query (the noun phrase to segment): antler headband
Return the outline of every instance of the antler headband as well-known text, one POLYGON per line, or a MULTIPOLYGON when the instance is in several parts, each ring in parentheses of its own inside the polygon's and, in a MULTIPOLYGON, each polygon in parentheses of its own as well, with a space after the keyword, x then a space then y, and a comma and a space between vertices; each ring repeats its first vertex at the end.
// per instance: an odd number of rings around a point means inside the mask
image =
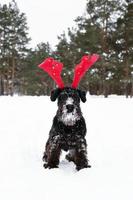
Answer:
MULTIPOLYGON (((46 59, 39 65, 39 68, 43 69, 45 71, 49 74, 59 87, 59 88, 63 89, 64 87, 64 82, 63 82, 61 77, 61 73, 63 66, 63 64, 57 61, 50 57, 46 59)), ((85 74, 90 67, 99 59, 99 55, 95 54, 92 54, 94 55, 83 56, 80 63, 79 64, 75 66, 74 75, 73 81, 71 87, 76 89, 77 88, 79 83, 81 79, 85 74)))

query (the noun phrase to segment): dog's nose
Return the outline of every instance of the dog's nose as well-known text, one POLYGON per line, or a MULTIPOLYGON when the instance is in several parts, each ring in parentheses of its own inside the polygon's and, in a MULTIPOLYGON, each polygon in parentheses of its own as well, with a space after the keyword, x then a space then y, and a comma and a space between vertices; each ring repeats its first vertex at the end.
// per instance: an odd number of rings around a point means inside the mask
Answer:
POLYGON ((70 104, 66 105, 67 110, 69 113, 73 111, 74 109, 74 105, 70 104))

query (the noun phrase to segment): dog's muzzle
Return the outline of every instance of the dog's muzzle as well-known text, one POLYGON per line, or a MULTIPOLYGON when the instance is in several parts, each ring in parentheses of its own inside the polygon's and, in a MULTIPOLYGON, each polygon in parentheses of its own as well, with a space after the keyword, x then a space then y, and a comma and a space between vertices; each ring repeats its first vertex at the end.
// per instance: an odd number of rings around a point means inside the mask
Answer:
POLYGON ((73 104, 70 104, 66 105, 66 106, 68 114, 69 113, 73 112, 74 108, 74 105, 73 104))

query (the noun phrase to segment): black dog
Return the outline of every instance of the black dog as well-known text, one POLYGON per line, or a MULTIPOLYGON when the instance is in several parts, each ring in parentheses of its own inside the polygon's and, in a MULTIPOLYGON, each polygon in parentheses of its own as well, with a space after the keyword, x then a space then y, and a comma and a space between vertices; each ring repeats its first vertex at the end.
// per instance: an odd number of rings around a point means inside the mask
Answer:
POLYGON ((74 89, 70 87, 66 87, 62 89, 59 88, 52 91, 51 96, 51 101, 55 101, 58 97, 58 108, 57 113, 53 120, 53 124, 49 134, 49 138, 46 144, 46 148, 44 154, 43 159, 45 162, 44 167, 47 168, 56 168, 58 167, 61 150, 68 151, 70 152, 66 155, 66 159, 69 161, 73 161, 76 165, 76 169, 78 170, 89 167, 91 166, 88 164, 87 155, 87 146, 85 137, 86 133, 86 126, 80 107, 80 100, 81 98, 82 102, 86 102, 86 92, 76 89, 74 89))

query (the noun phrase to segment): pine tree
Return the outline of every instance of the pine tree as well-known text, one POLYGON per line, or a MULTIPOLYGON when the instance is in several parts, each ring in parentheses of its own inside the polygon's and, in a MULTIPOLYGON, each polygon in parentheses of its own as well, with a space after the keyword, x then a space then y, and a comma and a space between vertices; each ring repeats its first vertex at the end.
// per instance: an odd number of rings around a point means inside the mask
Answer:
POLYGON ((21 87, 19 92, 20 94, 29 95, 49 95, 52 88, 53 90, 54 86, 54 83, 52 79, 45 73, 40 69, 37 66, 46 58, 52 56, 52 51, 50 46, 49 43, 39 43, 35 49, 31 49, 25 59, 22 66, 21 70, 19 74, 19 79, 21 83, 21 87))
MULTIPOLYGON (((70 41, 65 48, 62 45, 60 50, 64 50, 67 55, 69 60, 71 54, 71 60, 73 60, 74 64, 78 63, 82 56, 87 53, 88 54, 96 53, 100 54, 101 61, 94 66, 86 75, 82 81, 80 86, 91 92, 91 94, 103 94, 106 96, 111 93, 117 93, 121 94, 121 92, 118 88, 118 83, 120 79, 119 73, 117 56, 116 56, 114 44, 115 36, 117 34, 116 30, 116 26, 117 18, 124 13, 124 3, 119 0, 114 0, 110 1, 104 0, 88 0, 86 8, 86 16, 79 17, 75 20, 77 24, 77 29, 69 29, 69 33, 70 41), (69 50, 69 54, 67 54, 68 48, 69 50), (66 48, 67 46, 67 52, 66 48)), ((120 83, 119 86, 120 89, 120 83)))
POLYGON ((70 50, 70 45, 66 37, 65 33, 61 34, 58 38, 59 41, 56 47, 56 50, 54 52, 54 58, 58 60, 63 63, 64 67, 63 68, 62 76, 63 80, 65 83, 65 85, 70 86, 72 82, 73 74, 74 62, 75 64, 74 59, 74 55, 71 49, 70 50))
POLYGON ((117 30, 116 28, 117 33, 115 37, 116 37, 116 52, 118 57, 120 61, 120 63, 119 65, 121 69, 121 82, 123 83, 123 87, 124 93, 128 98, 128 95, 133 95, 133 69, 132 65, 133 61, 133 37, 132 39, 133 31, 133 2, 130 0, 126 0, 125 10, 124 11, 124 15, 117 20, 117 30))
POLYGON ((0 67, 1 65, 0 75, 2 82, 4 81, 3 93, 6 94, 13 94, 18 86, 19 81, 17 78, 18 71, 20 70, 21 66, 21 60, 26 56, 28 48, 27 47, 28 41, 29 43, 30 38, 28 38, 28 30, 27 25, 26 18, 24 13, 20 13, 20 11, 15 1, 13 0, 9 3, 9 5, 4 4, 2 7, 0 4, 0 44, 1 42, 0 49, 0 67))

